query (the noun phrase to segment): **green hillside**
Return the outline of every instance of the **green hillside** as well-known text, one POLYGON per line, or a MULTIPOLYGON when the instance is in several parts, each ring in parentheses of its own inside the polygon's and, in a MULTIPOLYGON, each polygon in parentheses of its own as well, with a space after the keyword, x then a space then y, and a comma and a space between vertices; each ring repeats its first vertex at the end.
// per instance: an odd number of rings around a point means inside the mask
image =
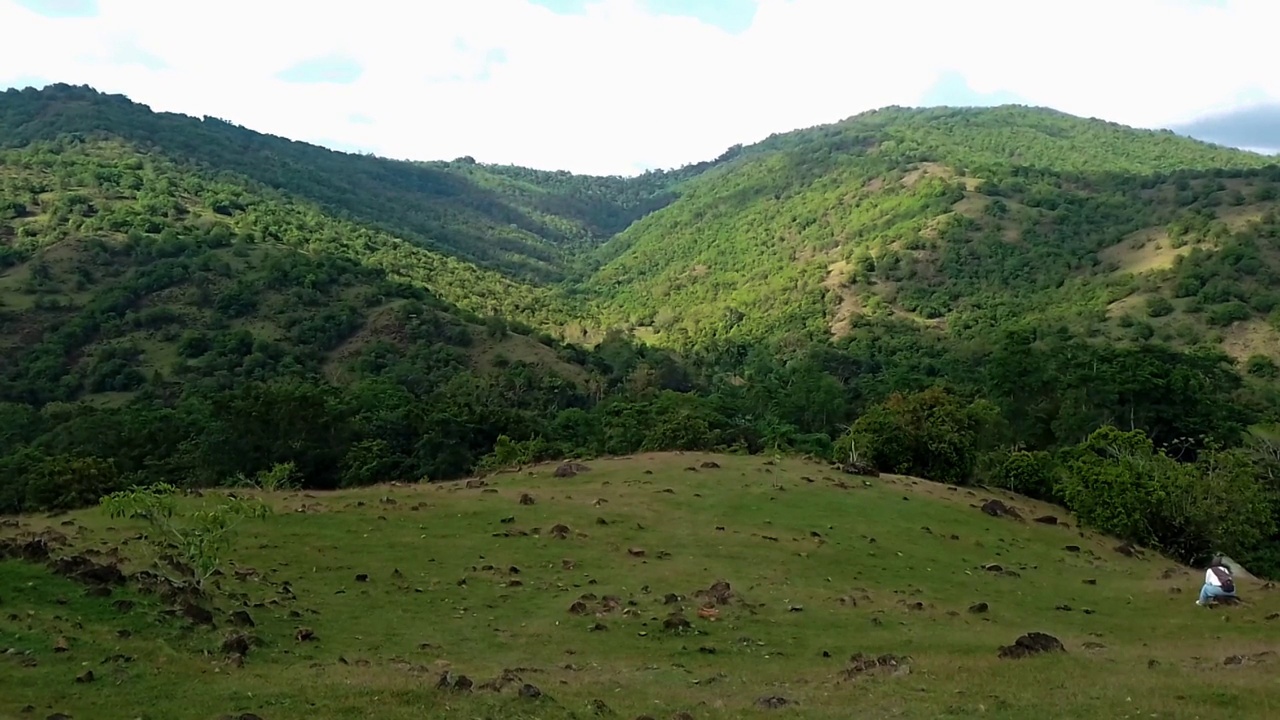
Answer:
POLYGON ((727 336, 756 341, 792 332, 814 339, 844 336, 864 318, 895 316, 969 337, 1023 317, 1045 324, 1065 323, 1084 333, 1193 345, 1237 321, 1254 321, 1227 334, 1251 336, 1227 347, 1238 354, 1247 346, 1276 356, 1275 330, 1265 322, 1279 299, 1273 289, 1280 278, 1276 213, 1280 171, 1262 156, 1215 147, 1166 133, 1140 131, 1038 109, 1004 107, 992 109, 882 110, 828 126, 771 138, 685 186, 680 200, 634 224, 599 250, 603 265, 587 284, 608 319, 672 344, 727 336), (1172 310, 1145 311, 1157 297, 1173 301, 1172 310))
POLYGON ((449 163, 409 163, 331 151, 320 147, 251 131, 213 118, 198 119, 169 113, 157 113, 120 95, 105 95, 86 87, 55 85, 42 89, 9 90, 0 95, 0 146, 15 148, 68 135, 82 138, 113 137, 215 175, 230 174, 308 201, 329 213, 387 232, 417 244, 530 280, 549 281, 561 277, 574 250, 600 243, 638 217, 667 203, 677 182, 698 167, 670 173, 651 173, 637 180, 577 176, 497 166, 480 166, 465 158, 449 163))
MULTIPOLYGON (((383 486, 334 492, 257 493, 275 512, 239 525, 219 573, 195 596, 172 565, 152 565, 136 536, 147 526, 93 509, 0 529, 0 614, 0 711, 0 717, 329 718, 349 717, 494 719, 850 717, 983 718, 1018 720, 1046 712, 1061 720, 1121 717, 1275 717, 1280 708, 1275 679, 1280 591, 1241 578, 1242 606, 1205 609, 1193 604, 1203 574, 1088 531, 1060 509, 1023 498, 893 477, 859 478, 810 462, 689 453, 592 462, 575 477, 555 477, 551 465, 464 483, 383 486), (1059 640, 1061 649, 1021 658, 1001 657, 1001 650, 1030 632, 1059 640), (1022 519, 988 516, 976 507, 992 497, 1013 506, 1022 519), (111 585, 116 564, 130 579, 111 585)), ((217 505, 221 492, 179 501, 179 510, 217 505)))
POLYGON ((542 461, 664 451, 722 451, 800 455, 961 484, 999 486, 1067 506, 1089 525, 1190 563, 1224 550, 1264 576, 1280 575, 1280 426, 1277 168, 1255 155, 1039 109, 888 109, 734 148, 714 160, 632 178, 606 178, 455 161, 416 163, 339 153, 210 120, 168 115, 86 88, 55 86, 0 95, 0 514, 74 509, 120 489, 163 481, 190 488, 280 483, 318 490, 459 477, 542 461))

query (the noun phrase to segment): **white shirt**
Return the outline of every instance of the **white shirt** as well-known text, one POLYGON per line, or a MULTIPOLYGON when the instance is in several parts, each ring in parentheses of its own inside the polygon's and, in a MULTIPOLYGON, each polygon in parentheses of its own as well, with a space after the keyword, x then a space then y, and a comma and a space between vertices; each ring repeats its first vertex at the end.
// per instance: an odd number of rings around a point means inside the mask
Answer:
MULTIPOLYGON (((1213 572, 1212 568, 1206 570, 1206 583, 1214 586, 1221 587, 1221 583, 1217 576, 1213 572)), ((1230 571, 1228 569, 1226 574, 1230 575, 1230 571)))

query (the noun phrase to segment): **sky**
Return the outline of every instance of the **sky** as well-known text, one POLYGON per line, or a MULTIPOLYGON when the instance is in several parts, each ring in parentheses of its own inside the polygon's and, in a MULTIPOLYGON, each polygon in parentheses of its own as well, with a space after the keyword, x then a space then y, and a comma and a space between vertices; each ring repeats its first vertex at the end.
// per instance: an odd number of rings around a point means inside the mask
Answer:
POLYGON ((1038 105, 1141 127, 1167 127, 1217 142, 1266 151, 1280 150, 1280 80, 1271 51, 1280 14, 1276 0, 408 0, 0 0, 0 88, 66 82, 124 94, 159 111, 216 117, 257 130, 347 151, 423 160, 459 157, 586 173, 626 175, 714 158, 734 143, 752 143, 774 133, 826 123, 885 105, 1038 105))

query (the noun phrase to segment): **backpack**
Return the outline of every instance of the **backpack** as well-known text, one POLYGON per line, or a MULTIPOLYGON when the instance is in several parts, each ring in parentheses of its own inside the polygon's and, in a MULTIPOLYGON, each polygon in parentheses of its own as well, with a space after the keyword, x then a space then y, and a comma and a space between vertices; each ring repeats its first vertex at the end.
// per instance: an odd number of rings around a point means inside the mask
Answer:
POLYGON ((1219 581, 1223 590, 1227 593, 1235 593, 1234 583, 1230 573, 1226 568, 1216 566, 1209 569, 1219 581))

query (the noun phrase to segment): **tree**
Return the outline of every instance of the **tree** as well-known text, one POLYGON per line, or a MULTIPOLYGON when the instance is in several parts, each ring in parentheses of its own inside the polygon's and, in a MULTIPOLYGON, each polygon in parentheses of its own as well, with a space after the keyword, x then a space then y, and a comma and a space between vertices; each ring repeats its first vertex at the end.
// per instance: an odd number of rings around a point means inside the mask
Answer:
POLYGON ((1266 355, 1256 354, 1249 357, 1246 363, 1246 369, 1249 374, 1257 377, 1268 378, 1272 378, 1276 377, 1280 369, 1272 358, 1266 355))
POLYGON ((1214 450, 1204 453, 1194 464, 1178 462, 1160 450, 1139 430, 1126 432, 1104 426, 1070 452, 1058 490, 1067 505, 1086 524, 1131 541, 1155 547, 1185 561, 1194 561, 1213 551, 1223 551, 1237 557, 1259 550, 1275 531, 1275 495, 1258 478, 1256 469, 1244 453, 1214 450))
POLYGON ((1162 317, 1171 314, 1175 309, 1171 301, 1162 295, 1152 295, 1147 299, 1146 306, 1147 314, 1151 317, 1162 317))
POLYGON ((154 556, 153 562, 163 572, 175 575, 172 580, 190 583, 197 590, 202 590, 207 579, 220 568, 225 552, 230 548, 235 530, 245 519, 262 518, 269 514, 269 507, 259 501, 225 495, 211 507, 191 509, 177 499, 177 490, 171 485, 161 483, 148 486, 137 486, 102 497, 100 504, 110 517, 142 520, 151 531, 144 537, 154 556))

